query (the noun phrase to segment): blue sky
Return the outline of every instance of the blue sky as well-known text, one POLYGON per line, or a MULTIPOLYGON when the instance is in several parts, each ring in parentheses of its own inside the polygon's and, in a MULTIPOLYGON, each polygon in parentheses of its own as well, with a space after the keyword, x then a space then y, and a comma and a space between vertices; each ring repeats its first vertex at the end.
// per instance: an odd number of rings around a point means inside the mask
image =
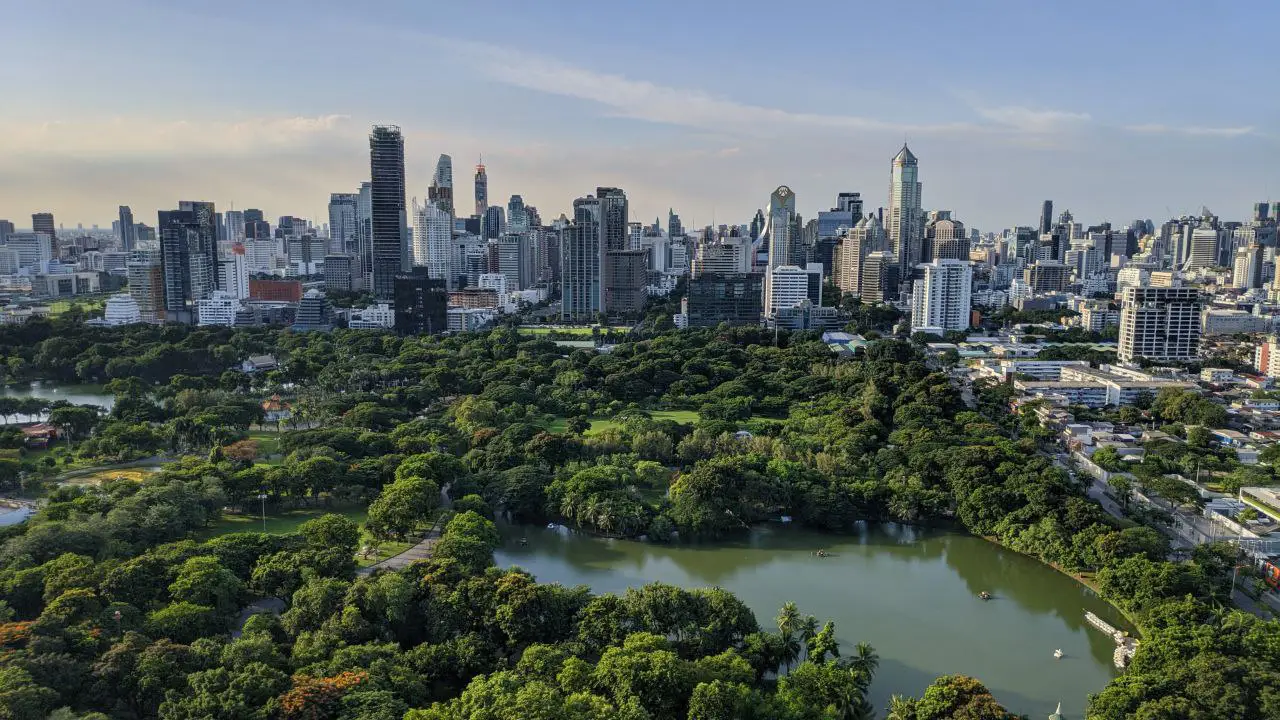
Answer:
POLYGON ((453 155, 459 208, 471 207, 470 169, 481 152, 489 169, 491 201, 519 193, 549 220, 600 184, 627 189, 634 219, 648 220, 674 206, 688 225, 747 221, 777 184, 791 185, 806 216, 831 205, 838 191, 860 191, 870 209, 887 203, 889 160, 906 137, 920 160, 924 202, 985 231, 1034 222, 1045 197, 1087 222, 1162 218, 1207 206, 1226 218, 1245 218, 1253 201, 1280 198, 1280 107, 1274 45, 1262 29, 1280 25, 1280 5, 1273 2, 804 2, 651 0, 641 3, 382 0, 371 4, 344 1, 0 0, 6 30, 0 82, 0 216, 24 225, 31 212, 51 209, 63 224, 108 224, 122 203, 144 221, 183 198, 322 219, 328 193, 353 190, 368 174, 366 137, 370 123, 396 123, 405 130, 409 195, 423 197, 438 154, 453 155))

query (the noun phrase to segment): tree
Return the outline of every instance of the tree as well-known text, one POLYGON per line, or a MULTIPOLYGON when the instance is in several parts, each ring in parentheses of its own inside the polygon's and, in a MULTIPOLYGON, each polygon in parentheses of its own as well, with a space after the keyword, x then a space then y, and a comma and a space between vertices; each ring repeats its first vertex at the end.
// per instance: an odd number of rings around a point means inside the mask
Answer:
POLYGON ((1112 472, 1120 472, 1124 466, 1123 462, 1117 450, 1111 446, 1106 446, 1097 449, 1090 458, 1092 462, 1105 470, 1112 472))
POLYGON ((298 530, 311 547, 343 550, 349 553, 354 553, 360 541, 360 528, 353 520, 338 514, 327 514, 304 523, 298 530))
POLYGON ((1004 709, 982 683, 970 677, 959 675, 949 675, 938 678, 926 689, 924 694, 915 704, 915 720, 1017 720, 1017 716, 1004 709))
POLYGON ((223 613, 229 613, 238 607, 238 600, 243 588, 241 581, 229 570, 222 566, 216 557, 208 556, 197 556, 186 560, 181 566, 175 579, 169 586, 169 590, 174 599, 180 603, 212 607, 223 613))
POLYGON ((58 700, 58 693, 52 690, 36 684, 30 673, 17 665, 11 664, 0 667, 0 717, 13 720, 42 720, 58 700))
POLYGON ((428 479, 410 477, 395 482, 385 487, 369 509, 368 529, 378 538, 402 538, 411 532, 426 519, 431 510, 440 503, 440 488, 428 479))

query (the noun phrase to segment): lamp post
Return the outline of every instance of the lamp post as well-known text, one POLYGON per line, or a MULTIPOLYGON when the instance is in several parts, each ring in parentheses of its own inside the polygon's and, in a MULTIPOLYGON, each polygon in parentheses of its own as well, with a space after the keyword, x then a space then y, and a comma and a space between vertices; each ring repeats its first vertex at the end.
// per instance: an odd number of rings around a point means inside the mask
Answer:
POLYGON ((267 494, 264 492, 258 495, 258 498, 261 502, 261 516, 263 529, 263 533, 266 533, 267 529, 266 527, 265 508, 265 501, 267 498, 267 494))

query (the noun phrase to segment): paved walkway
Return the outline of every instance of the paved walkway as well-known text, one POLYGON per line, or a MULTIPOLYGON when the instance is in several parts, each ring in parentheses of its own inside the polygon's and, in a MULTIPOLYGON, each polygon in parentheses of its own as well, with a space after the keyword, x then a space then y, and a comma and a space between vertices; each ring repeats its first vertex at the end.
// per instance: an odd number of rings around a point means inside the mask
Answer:
POLYGON ((251 603, 242 610, 235 623, 235 629, 230 636, 235 639, 242 635, 244 626, 251 617, 256 614, 268 614, 279 615, 286 609, 286 603, 278 598, 262 598, 251 603))
POLYGON ((431 555, 435 545, 440 538, 440 529, 437 523, 419 543, 399 554, 370 566, 358 569, 357 575, 370 575, 376 570, 384 570, 393 571, 401 569, 415 562, 428 559, 431 555))

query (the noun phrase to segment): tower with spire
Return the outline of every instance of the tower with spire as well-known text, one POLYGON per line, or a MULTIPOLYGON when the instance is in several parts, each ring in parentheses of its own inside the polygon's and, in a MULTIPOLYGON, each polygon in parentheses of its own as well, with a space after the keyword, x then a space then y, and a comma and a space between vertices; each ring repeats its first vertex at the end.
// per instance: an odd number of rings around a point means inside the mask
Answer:
POLYGON ((891 181, 885 227, 887 238, 893 251, 897 254, 903 279, 909 277, 911 268, 921 261, 920 250, 923 234, 921 194, 922 189, 918 174, 918 160, 905 143, 891 161, 891 181))

